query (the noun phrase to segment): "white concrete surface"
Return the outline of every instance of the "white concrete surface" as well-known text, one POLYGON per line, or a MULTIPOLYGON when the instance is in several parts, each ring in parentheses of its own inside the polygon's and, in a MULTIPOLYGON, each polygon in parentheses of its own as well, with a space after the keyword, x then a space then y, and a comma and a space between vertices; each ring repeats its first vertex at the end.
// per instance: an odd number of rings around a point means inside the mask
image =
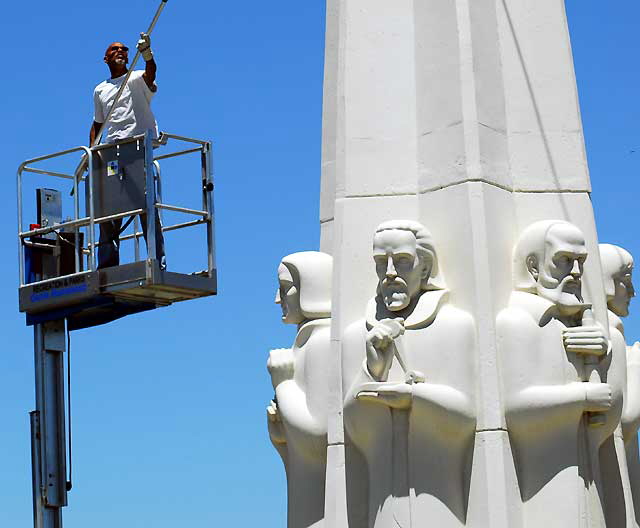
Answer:
POLYGON ((328 0, 323 121, 323 151, 320 207, 321 251, 334 256, 327 398, 327 463, 324 524, 328 528, 405 528, 429 525, 483 528, 591 528, 637 526, 630 496, 640 470, 634 436, 623 432, 637 427, 623 398, 632 391, 631 368, 622 333, 609 319, 598 241, 589 193, 590 184, 564 3, 560 0, 328 0), (429 267, 417 253, 419 237, 398 228, 386 239, 375 232, 378 225, 403 218, 431 234, 444 289, 414 289, 415 274, 429 267), (514 258, 514 249, 530 236, 532 225, 551 221, 551 236, 538 237, 537 261, 514 258), (415 264, 404 276, 407 290, 384 295, 388 269, 393 276, 398 251, 415 264), (559 268, 550 256, 559 252, 573 255, 573 265, 554 285, 550 278, 559 268), (540 303, 554 315, 543 327, 535 319, 540 303), (571 317, 563 312, 568 292, 580 306, 571 317), (512 281, 517 270, 529 277, 531 287, 523 289, 512 281), (448 395, 443 401, 431 396, 434 386, 448 395), (381 253, 387 255, 387 270, 381 271, 381 253))

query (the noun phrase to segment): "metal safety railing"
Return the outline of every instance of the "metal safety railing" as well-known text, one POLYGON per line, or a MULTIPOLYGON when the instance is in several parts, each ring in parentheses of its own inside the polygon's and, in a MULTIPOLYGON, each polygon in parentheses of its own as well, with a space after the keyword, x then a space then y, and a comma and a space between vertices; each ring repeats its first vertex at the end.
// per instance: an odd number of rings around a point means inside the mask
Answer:
POLYGON ((147 244, 149 258, 155 259, 155 224, 153 220, 157 209, 162 218, 162 211, 174 211, 198 217, 193 220, 162 227, 162 232, 173 231, 206 223, 208 275, 212 279, 215 274, 215 224, 213 198, 214 189, 211 142, 162 132, 158 140, 152 140, 149 132, 113 144, 103 144, 92 147, 80 146, 27 160, 20 164, 17 173, 17 195, 19 278, 20 287, 25 285, 25 257, 23 249, 25 245, 38 246, 38 244, 26 239, 69 230, 75 233, 75 274, 81 272, 81 255, 87 257, 87 271, 96 271, 96 256, 95 225, 131 216, 135 217, 133 233, 120 237, 120 241, 134 240, 134 259, 140 261, 139 237, 143 236, 137 216, 146 212, 148 221, 147 244), (145 141, 146 207, 95 218, 94 168, 93 158, 98 151, 137 141, 145 141), (50 225, 23 231, 23 173, 29 173, 73 180, 73 219, 50 225), (200 180, 202 197, 202 209, 196 209, 163 203, 162 188, 162 179, 159 161, 200 152, 201 162, 200 180), (81 163, 87 163, 88 175, 78 177, 62 172, 32 166, 51 159, 65 157, 79 152, 84 154, 81 163), (198 147, 179 150, 165 154, 154 155, 154 148, 166 146, 170 140, 196 144, 198 147), (82 182, 87 186, 85 212, 86 216, 80 217, 81 203, 79 187, 82 182), (81 228, 87 229, 87 244, 81 247, 79 234, 81 228))

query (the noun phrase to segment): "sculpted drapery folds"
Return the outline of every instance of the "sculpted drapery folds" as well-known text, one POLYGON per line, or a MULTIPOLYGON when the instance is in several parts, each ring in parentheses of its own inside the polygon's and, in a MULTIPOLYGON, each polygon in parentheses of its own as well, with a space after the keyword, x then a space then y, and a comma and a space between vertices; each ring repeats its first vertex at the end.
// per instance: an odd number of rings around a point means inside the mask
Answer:
MULTIPOLYGON (((640 526, 640 455, 638 451, 638 429, 640 425, 640 343, 636 342, 633 346, 626 346, 625 340, 627 376, 624 398, 624 406, 619 434, 622 452, 618 456, 621 465, 620 470, 623 481, 630 487, 632 505, 627 508, 631 513, 632 520, 627 526, 640 526)), ((611 244, 599 244, 600 256, 610 324, 621 340, 625 339, 624 326, 621 318, 628 316, 631 299, 636 295, 632 282, 632 276, 634 263, 633 258, 625 249, 611 244)))
POLYGON ((358 527, 392 528, 418 526, 426 519, 440 528, 465 526, 475 421, 474 385, 475 367, 475 326, 471 315, 451 306, 432 237, 425 227, 414 221, 402 220, 382 223, 374 234, 373 255, 378 281, 376 296, 368 304, 365 319, 352 324, 345 332, 342 351, 345 431, 348 439, 347 468, 349 495, 358 497, 366 506, 358 519, 352 510, 351 526, 358 527))
MULTIPOLYGON (((600 244, 600 252, 605 290, 609 312, 610 324, 624 336, 624 327, 621 318, 629 315, 629 307, 631 299, 636 295, 632 282, 632 275, 634 262, 632 257, 627 251, 620 247, 608 244, 600 244)), ((622 427, 625 443, 631 441, 636 437, 640 423, 640 343, 636 342, 633 346, 626 347, 627 371, 627 388, 622 419, 622 427)))
POLYGON ((604 516, 597 482, 600 478, 597 463, 599 446, 610 437, 618 425, 622 410, 622 388, 625 376, 624 353, 618 340, 608 338, 608 332, 594 321, 590 305, 583 300, 582 279, 587 253, 584 235, 577 227, 567 222, 553 220, 534 223, 521 234, 515 249, 513 261, 515 288, 507 308, 498 315, 497 328, 505 397, 505 413, 524 506, 525 525, 564 528, 583 526, 584 519, 604 516))
POLYGON ((332 257, 319 252, 301 252, 284 257, 278 269, 279 286, 275 302, 281 305, 283 323, 297 325, 298 331, 292 348, 271 350, 267 365, 275 392, 274 400, 267 407, 268 427, 271 440, 284 462, 288 484, 288 528, 319 528, 323 525, 327 438, 328 361, 330 348, 332 257))

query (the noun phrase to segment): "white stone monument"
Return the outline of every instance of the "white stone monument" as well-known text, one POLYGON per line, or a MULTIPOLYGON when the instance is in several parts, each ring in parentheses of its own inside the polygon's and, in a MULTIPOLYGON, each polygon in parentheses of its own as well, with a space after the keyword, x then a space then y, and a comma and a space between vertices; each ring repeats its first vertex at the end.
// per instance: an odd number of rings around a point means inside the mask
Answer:
MULTIPOLYGON (((590 186, 567 23, 562 0, 392 0, 327 0, 321 207, 321 251, 333 256, 330 344, 325 342, 327 392, 317 389, 326 409, 326 479, 322 522, 326 528, 416 528, 421 526, 491 528, 616 528, 637 525, 631 494, 640 475, 627 471, 626 453, 631 452, 639 420, 628 396, 638 390, 627 373, 637 355, 626 350, 623 333, 607 312, 618 293, 604 284, 619 271, 603 273, 590 195, 590 186)), ((291 520, 291 509, 304 506, 306 498, 292 506, 291 469, 288 465, 290 527, 317 525, 291 520)))

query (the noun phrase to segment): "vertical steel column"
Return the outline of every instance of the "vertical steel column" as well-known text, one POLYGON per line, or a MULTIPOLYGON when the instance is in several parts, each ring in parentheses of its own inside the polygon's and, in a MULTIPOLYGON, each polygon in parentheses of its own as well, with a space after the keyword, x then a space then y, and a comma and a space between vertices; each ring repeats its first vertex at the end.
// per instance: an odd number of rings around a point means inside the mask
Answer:
POLYGON ((89 197, 88 210, 89 218, 88 239, 89 249, 90 247, 88 271, 96 271, 96 261, 95 226, 94 181, 95 177, 93 169, 93 155, 91 150, 89 150, 87 155, 88 163, 88 173, 89 197))
POLYGON ((36 410, 31 413, 33 494, 34 516, 34 528, 62 528, 62 507, 67 505, 66 465, 64 373, 65 329, 64 320, 34 325, 34 357, 36 394, 36 410))
POLYGON ((215 221, 213 195, 214 189, 214 185, 212 159, 212 146, 211 142, 207 142, 203 147, 203 151, 201 155, 202 175, 202 207, 208 214, 206 226, 207 230, 208 268, 208 274, 209 278, 213 278, 216 272, 215 247, 215 221))
POLYGON ((17 205, 18 231, 19 275, 19 286, 23 286, 26 281, 24 274, 25 263, 24 260, 24 252, 23 241, 20 235, 23 229, 23 215, 22 192, 22 172, 27 162, 23 162, 20 166, 17 173, 17 198, 18 196, 17 205))
POLYGON ((155 260, 159 257, 156 253, 156 224, 155 220, 156 208, 156 201, 153 150, 152 130, 147 130, 144 140, 145 158, 145 174, 146 196, 146 211, 147 233, 147 249, 148 259, 155 260))

